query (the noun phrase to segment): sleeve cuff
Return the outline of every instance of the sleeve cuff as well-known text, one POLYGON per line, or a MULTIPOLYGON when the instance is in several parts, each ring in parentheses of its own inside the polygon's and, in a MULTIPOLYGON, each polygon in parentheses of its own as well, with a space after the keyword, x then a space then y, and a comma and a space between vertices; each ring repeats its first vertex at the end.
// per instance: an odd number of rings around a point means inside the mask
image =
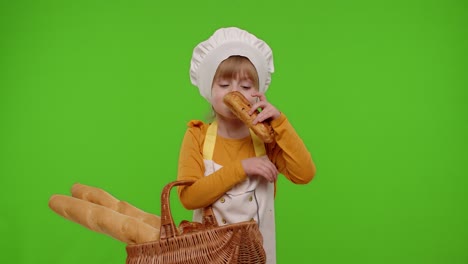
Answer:
POLYGON ((280 116, 276 119, 271 121, 271 123, 270 123, 273 128, 274 129, 282 125, 287 119, 284 113, 281 112, 280 116))

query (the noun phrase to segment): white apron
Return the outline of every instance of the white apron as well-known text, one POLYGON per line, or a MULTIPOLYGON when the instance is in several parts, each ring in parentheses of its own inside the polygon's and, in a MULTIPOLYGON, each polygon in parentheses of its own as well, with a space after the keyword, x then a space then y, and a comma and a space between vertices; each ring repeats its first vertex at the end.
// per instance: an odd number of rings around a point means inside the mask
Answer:
MULTIPOLYGON (((267 258, 267 264, 276 264, 276 258, 275 220, 274 207, 274 183, 270 183, 264 177, 247 177, 246 180, 236 185, 211 205, 213 209, 217 221, 220 226, 254 219, 258 224, 263 237, 263 243, 267 258)), ((207 176, 222 168, 222 165, 216 164, 212 159, 217 133, 217 124, 215 120, 209 127, 206 136, 203 148, 205 171, 204 175, 207 176)), ((250 132, 257 158, 266 154, 264 143, 251 131, 250 132)), ((199 209, 194 211, 193 217, 193 221, 202 222, 202 211, 199 209)))

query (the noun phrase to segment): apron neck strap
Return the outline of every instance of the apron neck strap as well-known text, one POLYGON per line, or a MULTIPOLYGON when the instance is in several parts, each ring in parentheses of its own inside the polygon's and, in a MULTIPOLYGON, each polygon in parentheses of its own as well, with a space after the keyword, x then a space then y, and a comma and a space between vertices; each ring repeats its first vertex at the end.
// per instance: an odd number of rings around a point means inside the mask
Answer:
MULTIPOLYGON (((207 130, 207 132, 205 138, 203 149, 203 156, 205 160, 212 160, 214 149, 214 148, 216 141, 217 131, 218 125, 216 120, 214 120, 210 125, 207 130)), ((264 143, 260 140, 258 136, 250 129, 249 130, 252 139, 255 152, 255 153, 257 157, 266 155, 266 151, 264 143)))

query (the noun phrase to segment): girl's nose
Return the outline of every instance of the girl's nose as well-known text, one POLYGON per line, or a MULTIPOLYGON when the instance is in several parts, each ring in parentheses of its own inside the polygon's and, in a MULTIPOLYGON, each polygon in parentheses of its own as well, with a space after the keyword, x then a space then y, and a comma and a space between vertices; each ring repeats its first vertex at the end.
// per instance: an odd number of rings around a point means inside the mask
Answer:
POLYGON ((233 84, 232 87, 232 91, 240 91, 241 90, 239 85, 235 84, 233 84))

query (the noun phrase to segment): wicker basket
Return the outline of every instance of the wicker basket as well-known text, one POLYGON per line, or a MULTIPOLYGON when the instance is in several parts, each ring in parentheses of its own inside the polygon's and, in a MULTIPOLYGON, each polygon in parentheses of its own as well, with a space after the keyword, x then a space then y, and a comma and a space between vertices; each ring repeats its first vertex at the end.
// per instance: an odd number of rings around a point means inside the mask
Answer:
POLYGON ((127 245, 126 249, 127 253, 126 264, 153 264, 162 263, 167 264, 178 263, 191 264, 189 263, 206 264, 231 263, 261 264, 266 262, 265 252, 263 248, 263 239, 257 224, 254 220, 219 227, 211 207, 208 207, 203 210, 203 223, 199 223, 184 221, 183 220, 179 228, 176 228, 170 209, 169 202, 169 197, 172 187, 180 185, 191 185, 193 181, 175 181, 166 185, 162 191, 161 200, 161 235, 160 240, 152 242, 140 244, 127 245))

